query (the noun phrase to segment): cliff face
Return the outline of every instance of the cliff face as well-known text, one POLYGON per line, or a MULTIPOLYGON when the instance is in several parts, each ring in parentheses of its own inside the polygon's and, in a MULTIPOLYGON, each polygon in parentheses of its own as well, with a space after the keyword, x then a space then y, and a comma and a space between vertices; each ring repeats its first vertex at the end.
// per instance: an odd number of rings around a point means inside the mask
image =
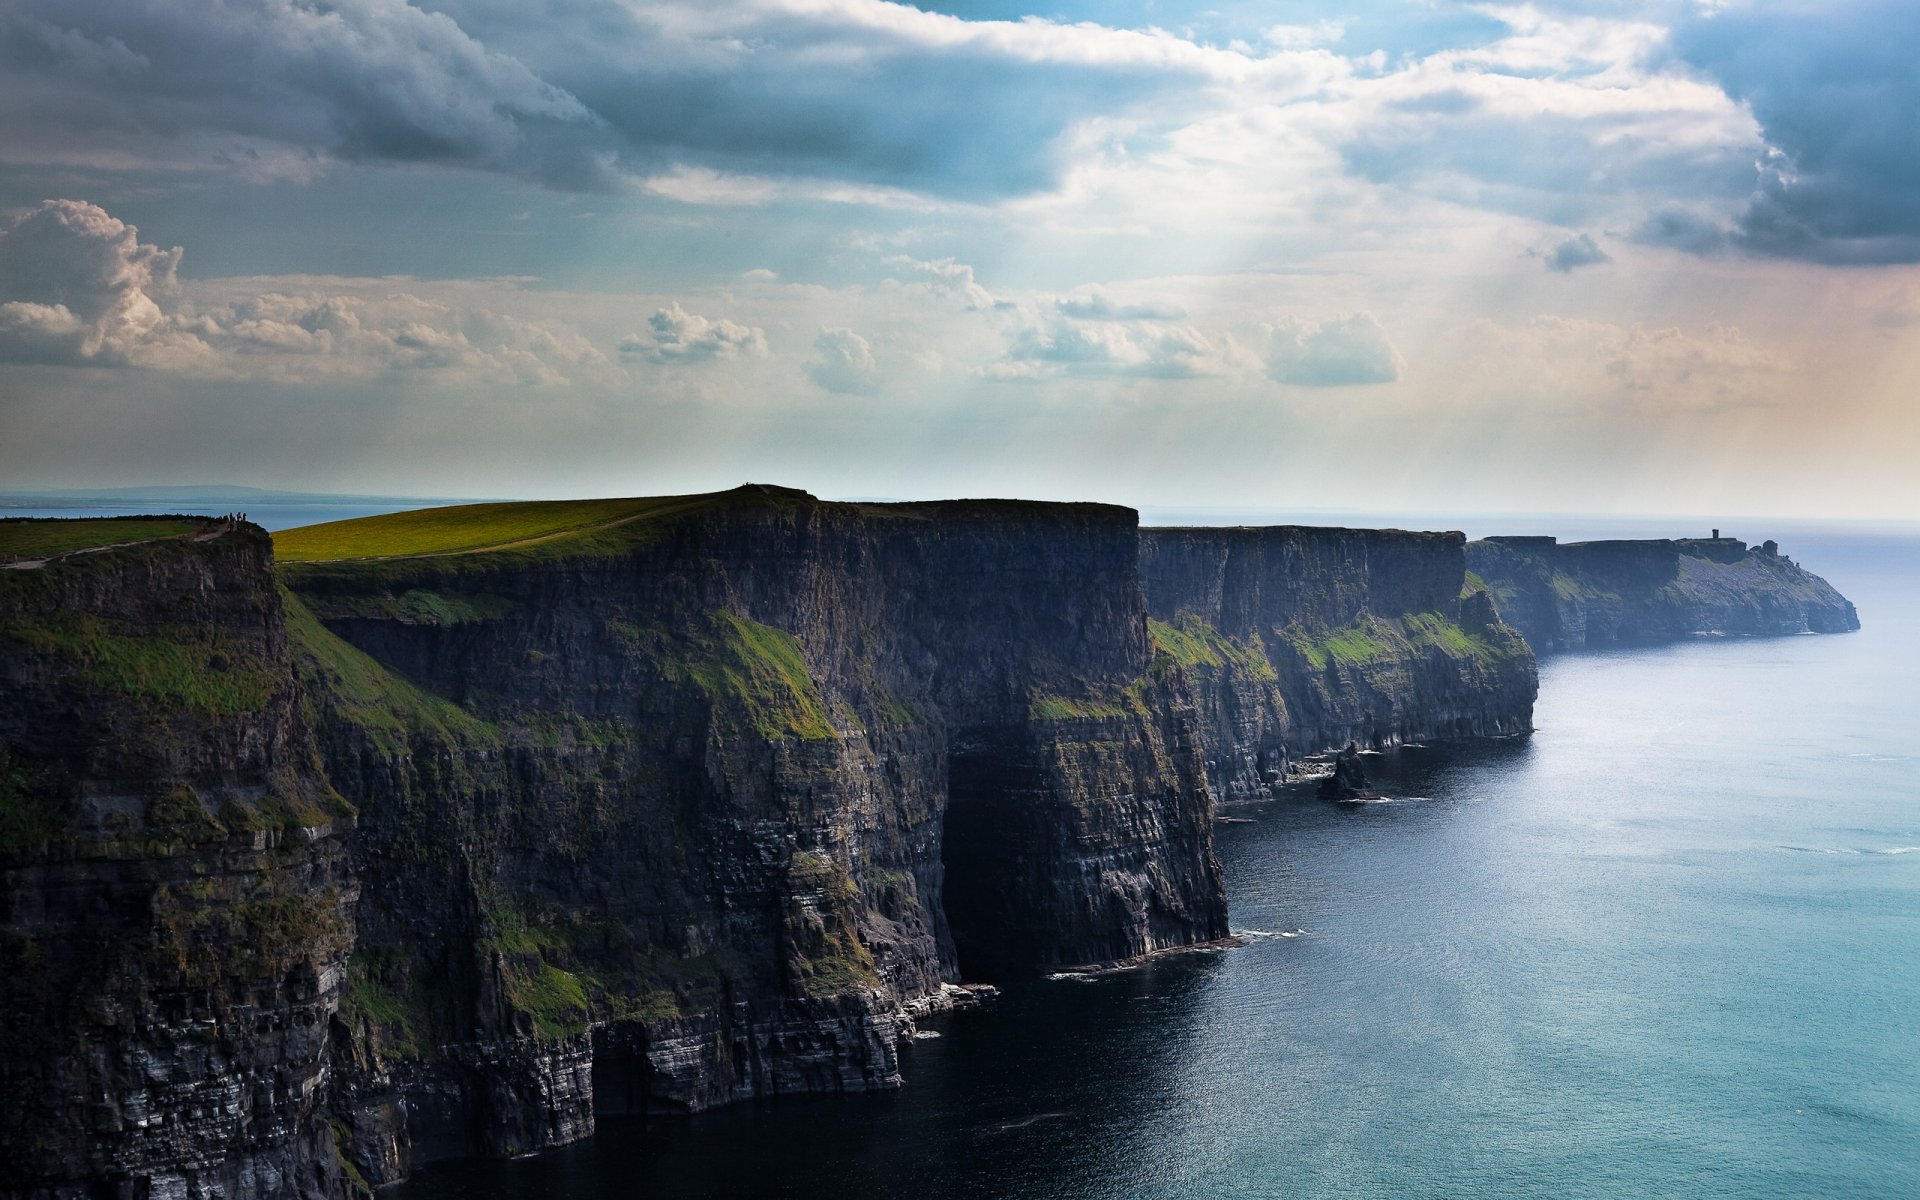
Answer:
POLYGON ((1424 739, 1512 734, 1529 729, 1538 680, 1532 654, 1514 631, 1500 621, 1484 591, 1467 586, 1463 534, 1294 527, 1140 530, 1141 572, 1156 641, 1189 672, 1200 713, 1210 781, 1222 799, 1265 795, 1285 772, 1290 757, 1347 745, 1377 746, 1424 739))
POLYGON ((1703 635, 1769 636, 1810 632, 1843 632, 1860 628, 1855 607, 1826 582, 1781 555, 1772 541, 1754 548, 1730 538, 1559 543, 1552 537, 1495 537, 1468 545, 1469 564, 1491 591, 1501 614, 1541 653, 1622 644, 1662 642, 1703 635))
POLYGON ((266 534, 244 527, 55 560, 37 569, 0 571, 0 1024, 0 1193, 44 1198, 119 1195, 334 1196, 347 1186, 324 1105, 329 1079, 328 1035, 351 943, 353 888, 341 847, 353 815, 322 777, 291 669, 266 534))
POLYGON ((1116 959, 1225 935, 1225 905, 1210 840, 1211 805, 1184 680, 1147 642, 1130 511, 1092 506, 967 503, 895 506, 824 505, 798 493, 749 488, 585 546, 285 568, 291 609, 330 779, 365 813, 352 850, 363 890, 344 1021, 357 1035, 340 1064, 342 1106, 358 1168, 377 1183, 430 1156, 535 1149, 589 1133, 594 1111, 702 1107, 759 1096, 895 1086, 902 1022, 949 1001, 944 984, 978 974, 1116 959))
POLYGON ((0 571, 0 1019, 29 1035, 0 1060, 0 1195, 347 1196, 441 1156, 523 1153, 590 1135, 596 1113, 696 1109, 755 1097, 896 1086, 900 1039, 916 1017, 959 1002, 958 980, 1128 958, 1225 936, 1225 903, 1210 837, 1213 793, 1254 794, 1299 751, 1526 729, 1535 685, 1530 653, 1464 580, 1459 536, 1312 530, 1138 530, 1128 509, 993 502, 847 506, 769 487, 711 496, 577 505, 584 525, 542 525, 519 510, 470 514, 450 542, 431 513, 321 535, 276 571, 264 533, 225 525, 0 571))

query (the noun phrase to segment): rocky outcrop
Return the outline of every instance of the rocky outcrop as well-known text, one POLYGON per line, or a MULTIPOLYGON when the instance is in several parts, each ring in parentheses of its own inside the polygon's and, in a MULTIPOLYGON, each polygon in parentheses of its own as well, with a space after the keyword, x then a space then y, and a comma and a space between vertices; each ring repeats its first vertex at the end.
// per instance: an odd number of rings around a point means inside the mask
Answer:
POLYGON ((1285 779, 1292 758, 1352 744, 1373 748, 1409 741, 1521 733, 1529 729, 1538 680, 1532 654, 1516 633, 1500 620, 1485 592, 1467 584, 1463 534, 1300 527, 1150 528, 1140 530, 1141 572, 1156 641, 1192 677, 1212 785, 1222 800, 1264 796, 1285 779))
POLYGON ((1829 633, 1856 630, 1860 625, 1855 607, 1825 581, 1784 557, 1772 541, 1753 547, 1733 538, 1599 541, 1561 544, 1554 537, 1494 537, 1468 545, 1469 564, 1490 590, 1503 617, 1540 653, 1677 640, 1697 636, 1772 636, 1810 632, 1829 633))
POLYGON ((242 526, 0 572, 0 1029, 0 1194, 52 1198, 112 1196, 340 1196, 351 1186, 326 1109, 330 1085, 329 1036, 351 943, 355 885, 342 850, 353 814, 323 778, 290 665, 266 534, 242 526))

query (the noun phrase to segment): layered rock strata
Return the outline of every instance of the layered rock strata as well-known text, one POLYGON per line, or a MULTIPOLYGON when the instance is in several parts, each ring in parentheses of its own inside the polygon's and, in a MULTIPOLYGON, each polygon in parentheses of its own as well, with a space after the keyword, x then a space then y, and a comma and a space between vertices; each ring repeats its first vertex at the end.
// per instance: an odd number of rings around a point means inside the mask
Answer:
POLYGON ((1148 642, 1129 510, 1089 506, 971 503, 881 506, 828 505, 779 489, 744 489, 590 547, 286 567, 290 608, 331 780, 364 811, 353 854, 364 888, 347 1014, 359 1055, 342 1069, 362 1168, 372 1178, 439 1154, 513 1152, 564 1142, 590 1128, 592 1110, 695 1109, 759 1096, 894 1086, 903 1009, 937 1006, 959 977, 1125 958, 1224 935, 1226 910, 1208 833, 1211 805, 1184 679, 1148 642))
POLYGON ((1490 590, 1503 617, 1540 653, 1721 635, 1757 636, 1854 631, 1860 627, 1855 607, 1823 579, 1789 560, 1771 540, 1753 548, 1734 538, 1598 541, 1562 544, 1552 537, 1494 537, 1468 545, 1469 564, 1490 590))
POLYGON ((1538 681, 1533 655, 1518 635, 1501 621, 1485 591, 1467 582, 1464 534, 1280 526, 1257 528, 1149 528, 1140 530, 1140 567, 1155 639, 1189 674, 1201 720, 1210 783, 1223 800, 1265 796, 1285 779, 1292 758, 1355 744, 1373 748, 1410 741, 1514 734, 1529 730, 1538 681))
POLYGON ((249 526, 50 561, 36 570, 0 570, 0 1039, 0 1193, 44 1200, 106 1196, 337 1197, 352 1185, 327 1110, 332 1080, 328 1035, 346 977, 357 885, 344 857, 353 812, 326 782, 290 662, 266 534, 249 526))

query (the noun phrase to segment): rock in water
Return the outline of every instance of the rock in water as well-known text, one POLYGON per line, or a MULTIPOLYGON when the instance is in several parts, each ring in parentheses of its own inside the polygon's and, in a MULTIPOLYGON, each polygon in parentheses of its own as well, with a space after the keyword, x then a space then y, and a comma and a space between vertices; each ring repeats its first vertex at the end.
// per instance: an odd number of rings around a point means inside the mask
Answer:
POLYGON ((1326 798, 1342 801, 1356 801, 1377 798, 1379 794, 1371 789, 1357 745, 1351 742, 1336 756, 1333 773, 1323 778, 1320 785, 1320 794, 1326 798))

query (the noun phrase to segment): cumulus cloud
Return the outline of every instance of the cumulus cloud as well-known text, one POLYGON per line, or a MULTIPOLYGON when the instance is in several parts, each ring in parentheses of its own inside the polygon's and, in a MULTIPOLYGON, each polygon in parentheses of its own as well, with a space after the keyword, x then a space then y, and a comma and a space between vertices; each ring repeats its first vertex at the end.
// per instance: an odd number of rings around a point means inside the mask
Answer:
POLYGON ((1066 375, 1180 379, 1222 374, 1227 366, 1229 347, 1195 329, 1105 321, 1093 323, 1054 320, 1025 323, 1014 332, 1003 360, 983 369, 982 377, 1000 381, 1037 381, 1066 375))
POLYGON ((1120 303, 1100 291, 1057 298, 1054 305, 1061 314, 1077 320, 1098 321, 1171 321, 1183 319, 1187 314, 1185 309, 1175 304, 1155 302, 1120 303))
POLYGON ((1759 162, 1757 187, 1739 221, 1738 244, 1754 252, 1832 263, 1920 262, 1920 208, 1912 200, 1920 191, 1920 89, 1915 86, 1912 46, 1920 43, 1920 8, 1905 0, 1867 0, 1842 6, 1757 4, 1750 1, 1719 5, 1683 20, 1672 33, 1673 54, 1717 80, 1752 111, 1774 152, 1759 162))
POLYGON ((1583 233, 1564 240, 1543 256, 1547 269, 1558 273, 1570 273, 1582 267, 1613 262, 1612 256, 1602 249, 1590 234, 1583 233))
POLYGON ((82 200, 49 200, 17 218, 0 233, 0 360, 58 365, 131 367, 215 377, 306 381, 321 377, 363 379, 398 371, 448 372, 470 378, 542 385, 564 383, 574 371, 603 365, 606 359, 582 335, 559 322, 533 321, 479 307, 456 307, 398 290, 370 296, 316 291, 293 293, 267 289, 214 303, 190 303, 176 274, 183 252, 139 242, 137 228, 82 200))
POLYGON ((96 206, 76 200, 49 200, 14 220, 0 236, 0 358, 44 363, 113 365, 152 364, 198 357, 208 349, 193 333, 179 327, 157 304, 155 298, 177 290, 176 270, 183 251, 178 247, 167 250, 139 242, 136 228, 118 220, 96 206))
POLYGON ((1362 312, 1323 322, 1293 320, 1273 328, 1267 363, 1269 377, 1281 383, 1305 387, 1327 387, 1390 383, 1399 380, 1405 364, 1374 315, 1362 312))
POLYGON ((657 311, 649 319, 647 332, 631 334, 620 342, 618 348, 622 353, 639 355, 654 363, 671 364, 695 363, 745 354, 764 356, 768 350, 763 330, 724 319, 713 320, 685 311, 677 301, 657 311))
POLYGON ((902 267, 921 278, 936 294, 956 296, 970 309, 987 309, 995 306, 995 300, 991 293, 977 282, 973 268, 950 257, 929 261, 917 260, 905 255, 895 255, 884 260, 887 265, 902 267))
POLYGON ((857 394, 871 392, 877 383, 878 369, 870 343, 863 337, 847 327, 821 330, 814 343, 816 357, 805 364, 804 370, 813 383, 826 391, 843 394, 857 394))

